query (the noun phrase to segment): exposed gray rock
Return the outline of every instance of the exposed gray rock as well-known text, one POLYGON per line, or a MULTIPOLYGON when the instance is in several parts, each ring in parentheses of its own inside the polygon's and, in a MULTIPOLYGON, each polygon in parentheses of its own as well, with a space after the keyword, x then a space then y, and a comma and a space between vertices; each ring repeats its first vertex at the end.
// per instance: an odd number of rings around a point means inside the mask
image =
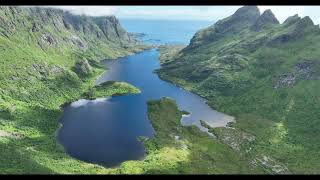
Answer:
POLYGON ((21 137, 15 134, 2 130, 0 130, 0 139, 2 137, 3 138, 7 138, 20 139, 21 137))
POLYGON ((41 39, 41 41, 50 45, 53 45, 57 43, 53 38, 53 37, 48 34, 42 34, 41 39))
POLYGON ((72 35, 70 38, 72 42, 75 46, 81 50, 86 50, 88 48, 86 43, 79 37, 75 35, 72 35))
POLYGON ((84 60, 78 61, 75 65, 75 70, 78 75, 87 75, 91 73, 92 72, 92 68, 91 66, 85 58, 84 60))
POLYGON ((253 164, 258 165, 258 164, 268 169, 277 174, 289 174, 290 172, 288 168, 284 165, 276 161, 272 158, 264 155, 261 157, 255 158, 252 162, 253 164))
POLYGON ((117 18, 113 16, 93 17, 89 16, 75 15, 63 10, 55 8, 31 7, 14 7, 6 6, 8 7, 1 6, 0 10, 4 17, 0 17, 0 35, 9 38, 17 33, 17 29, 24 28, 34 35, 28 37, 30 38, 35 35, 38 38, 37 43, 42 50, 47 51, 52 46, 60 45, 60 39, 64 39, 64 42, 72 44, 81 50, 85 50, 92 44, 90 43, 96 40, 101 41, 100 43, 107 43, 111 41, 120 45, 125 44, 125 47, 132 42, 135 42, 121 26, 117 18), (78 36, 78 39, 66 40, 73 35, 78 36), (47 28, 42 27, 50 27, 51 31, 47 31, 47 28), (58 33, 50 33, 53 31, 58 33), (41 31, 41 34, 36 33, 41 31))
POLYGON ((240 151, 242 147, 241 146, 246 143, 249 143, 255 141, 255 136, 248 133, 237 130, 235 128, 229 127, 221 128, 221 130, 223 130, 218 132, 220 133, 216 134, 218 138, 219 139, 225 144, 229 146, 231 148, 236 151, 240 151))
POLYGON ((295 16, 291 16, 286 19, 283 23, 284 26, 289 26, 297 22, 301 19, 298 15, 298 14, 293 15, 295 16))
POLYGON ((279 88, 286 87, 292 85, 296 82, 296 77, 292 74, 284 74, 279 76, 275 86, 274 88, 279 88))
POLYGON ((194 35, 190 42, 190 45, 186 47, 183 51, 194 48, 201 44, 215 41, 228 34, 230 34, 233 32, 239 32, 249 25, 250 26, 254 24, 256 20, 260 17, 260 12, 257 6, 245 6, 241 8, 240 8, 231 16, 221 20, 217 21, 214 25, 199 31, 194 35))
POLYGON ((49 69, 47 64, 45 63, 41 64, 33 64, 31 70, 28 71, 28 74, 36 76, 38 78, 42 78, 47 79, 49 75, 49 69))
POLYGON ((243 6, 245 7, 240 8, 229 18, 224 19, 219 21, 214 25, 215 27, 216 32, 220 32, 223 33, 227 31, 232 30, 235 28, 239 28, 239 26, 242 27, 242 23, 243 25, 248 24, 253 24, 260 16, 260 12, 257 6, 243 6))
POLYGON ((11 75, 11 80, 16 81, 20 79, 16 76, 14 75, 13 75, 12 77, 11 75))
POLYGON ((300 78, 303 79, 311 79, 312 77, 312 67, 313 63, 311 62, 300 62, 302 63, 298 63, 295 65, 295 69, 298 73, 300 78))
POLYGON ((257 20, 252 27, 253 30, 257 31, 271 27, 273 27, 275 25, 279 24, 279 22, 274 15, 270 9, 267 10, 263 12, 263 13, 257 20))
POLYGON ((312 20, 307 16, 303 18, 301 18, 297 15, 288 18, 282 25, 287 28, 287 30, 280 33, 276 36, 272 37, 267 44, 269 45, 267 46, 274 46, 296 41, 301 38, 308 34, 313 33, 320 33, 319 27, 315 26, 312 20))
POLYGON ((35 22, 32 27, 32 32, 37 32, 41 29, 39 27, 35 22))

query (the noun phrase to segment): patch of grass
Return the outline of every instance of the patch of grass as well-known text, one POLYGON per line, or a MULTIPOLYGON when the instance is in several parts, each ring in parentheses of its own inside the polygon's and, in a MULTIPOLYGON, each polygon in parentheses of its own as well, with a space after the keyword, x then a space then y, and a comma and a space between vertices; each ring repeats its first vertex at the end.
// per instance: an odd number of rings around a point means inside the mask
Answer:
POLYGON ((95 98, 111 96, 128 94, 133 93, 140 93, 141 91, 137 88, 129 84, 124 82, 108 81, 106 82, 101 84, 93 87, 89 89, 89 91, 87 94, 88 98, 91 99, 95 99, 95 98))
POLYGON ((148 101, 148 116, 155 131, 155 136, 144 143, 147 151, 147 156, 144 161, 142 169, 147 173, 192 174, 210 174, 241 173, 262 173, 261 169, 251 166, 249 163, 230 148, 211 137, 206 133, 201 131, 195 126, 182 126, 180 120, 184 112, 180 111, 173 99, 163 98, 161 100, 148 101), (157 161, 149 161, 150 158, 157 158, 157 161))

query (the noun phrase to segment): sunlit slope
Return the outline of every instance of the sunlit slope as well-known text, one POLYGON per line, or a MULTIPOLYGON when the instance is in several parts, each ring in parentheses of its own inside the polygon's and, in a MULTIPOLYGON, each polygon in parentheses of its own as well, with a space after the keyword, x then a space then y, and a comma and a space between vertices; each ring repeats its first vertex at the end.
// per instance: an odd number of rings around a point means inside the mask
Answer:
MULTIPOLYGON (((167 63, 163 63, 159 73, 162 78, 172 81, 208 99, 210 105, 218 110, 231 114, 237 118, 237 122, 234 126, 238 130, 244 131, 256 136, 256 140, 243 150, 251 149, 247 156, 253 159, 268 155, 277 162, 285 164, 292 173, 320 173, 320 144, 319 140, 320 130, 320 32, 319 25, 315 25, 309 17, 292 16, 280 24, 271 11, 267 10, 260 15, 259 9, 254 6, 246 6, 239 9, 231 16, 221 20, 211 26, 196 33, 188 46, 175 55, 167 63)), ((271 166, 265 168, 272 170, 271 166)))
POLYGON ((60 10, 47 8, 5 7, 1 6, 0 11, 0 150, 0 173, 6 174, 47 173, 105 173, 109 171, 102 167, 82 162, 69 157, 59 145, 56 140, 56 133, 59 127, 58 123, 61 112, 60 105, 77 99, 87 97, 93 89, 93 97, 134 92, 139 91, 128 84, 120 83, 115 83, 104 86, 93 87, 94 80, 103 70, 97 61, 107 58, 114 58, 131 54, 144 48, 127 34, 114 16, 100 17, 76 16, 60 10))

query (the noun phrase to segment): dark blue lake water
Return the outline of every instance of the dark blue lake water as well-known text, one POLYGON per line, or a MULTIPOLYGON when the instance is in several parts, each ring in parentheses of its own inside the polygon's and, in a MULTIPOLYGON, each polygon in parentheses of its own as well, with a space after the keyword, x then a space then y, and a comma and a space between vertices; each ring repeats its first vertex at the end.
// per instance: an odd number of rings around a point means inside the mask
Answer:
POLYGON ((60 121, 62 125, 58 135, 58 140, 64 147, 68 154, 78 159, 88 162, 100 164, 109 167, 117 165, 122 162, 128 160, 135 160, 143 158, 145 151, 142 143, 137 140, 138 136, 152 137, 153 129, 147 117, 147 101, 164 97, 170 97, 176 101, 179 109, 192 113, 188 116, 184 116, 181 120, 182 125, 197 125, 203 132, 208 130, 202 127, 199 120, 203 120, 212 126, 224 126, 234 119, 230 116, 223 114, 211 109, 205 102, 205 100, 168 82, 162 81, 153 71, 161 67, 158 60, 159 53, 154 49, 152 49, 130 56, 110 61, 103 62, 108 70, 95 82, 98 84, 107 81, 122 81, 127 82, 137 87, 141 90, 140 94, 104 98, 93 100, 79 100, 66 107, 60 121))

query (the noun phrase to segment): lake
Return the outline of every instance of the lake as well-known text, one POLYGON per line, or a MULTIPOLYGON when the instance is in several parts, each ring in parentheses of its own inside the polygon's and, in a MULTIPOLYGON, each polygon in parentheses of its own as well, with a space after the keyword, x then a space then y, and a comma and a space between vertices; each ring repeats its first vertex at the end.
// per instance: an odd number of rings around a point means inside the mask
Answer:
MULTIPOLYGON (((62 126, 58 134, 58 140, 64 147, 67 153, 73 157, 87 162, 96 163, 108 167, 112 167, 118 165, 122 162, 129 160, 138 160, 144 157, 145 151, 142 143, 137 140, 138 136, 152 137, 154 132, 147 116, 147 101, 167 97, 174 99, 181 110, 185 110, 191 113, 189 116, 184 116, 181 120, 182 125, 197 125, 203 132, 208 130, 202 127, 199 120, 203 120, 213 127, 224 126, 234 118, 211 109, 206 103, 204 99, 167 82, 160 79, 153 71, 161 67, 158 60, 158 50, 152 49, 134 55, 113 60, 104 61, 103 63, 108 70, 96 80, 96 85, 108 81, 122 81, 127 82, 135 86, 141 90, 140 94, 110 97, 93 100, 80 100, 72 103, 64 109, 64 112, 60 120, 62 126)), ((185 37, 180 36, 180 43, 183 43, 185 37)), ((161 43, 171 43, 164 38, 161 43)), ((144 32, 141 28, 141 32, 148 34, 148 32, 144 32)))

